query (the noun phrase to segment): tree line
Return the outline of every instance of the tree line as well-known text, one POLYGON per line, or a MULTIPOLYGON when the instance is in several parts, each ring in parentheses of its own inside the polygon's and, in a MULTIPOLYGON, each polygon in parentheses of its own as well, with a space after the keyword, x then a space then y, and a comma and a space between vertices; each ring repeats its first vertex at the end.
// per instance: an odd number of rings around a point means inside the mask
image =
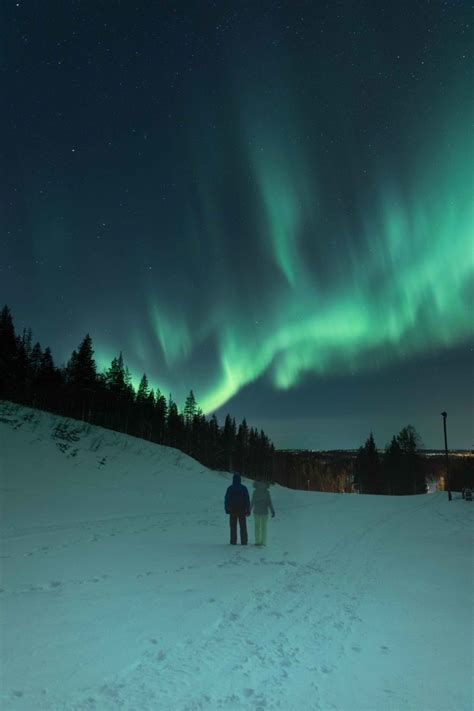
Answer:
MULTIPOLYGON (((56 367, 50 348, 33 341, 31 329, 16 333, 10 309, 6 305, 0 313, 0 398, 52 412, 182 450, 211 469, 237 472, 251 478, 262 477, 291 487, 307 488, 310 477, 319 490, 346 491, 349 480, 351 489, 366 494, 400 495, 425 493, 427 489, 424 461, 418 450, 421 444, 420 437, 413 426, 404 427, 387 446, 383 454, 379 453, 372 434, 358 451, 352 466, 345 459, 338 464, 327 464, 315 478, 312 464, 295 457, 289 458, 285 452, 276 452, 272 443, 263 431, 249 426, 244 418, 237 427, 235 419, 228 414, 222 427, 214 414, 209 418, 205 416, 191 390, 181 411, 170 394, 167 399, 159 390, 150 387, 147 375, 143 374, 137 390, 133 388, 131 375, 121 352, 101 374, 97 371, 92 340, 87 333, 64 367, 56 367)), ((458 481, 467 479, 462 471, 458 481)))
POLYGON ((206 418, 191 389, 181 411, 171 395, 167 398, 157 389, 151 388, 146 373, 142 376, 138 389, 134 389, 130 372, 121 353, 112 359, 110 366, 102 374, 97 371, 92 340, 89 334, 85 336, 64 367, 56 367, 50 347, 43 348, 39 342, 33 342, 32 329, 24 330, 21 335, 16 333, 10 309, 5 305, 0 314, 0 398, 81 420, 161 444, 178 448, 212 469, 234 471, 250 477, 262 476, 271 480, 273 470, 274 446, 264 432, 248 425, 245 419, 237 426, 235 419, 228 414, 221 428, 215 415, 206 418))
POLYGON ((378 452, 372 432, 357 453, 354 466, 354 486, 361 493, 370 494, 403 495, 426 493, 427 489, 425 470, 422 457, 418 452, 421 442, 419 434, 411 424, 402 429, 398 435, 394 435, 390 443, 386 448, 382 457, 378 452))
MULTIPOLYGON (((382 453, 377 447, 372 433, 356 452, 344 450, 320 451, 281 450, 276 452, 275 477, 277 481, 287 487, 317 491, 388 495, 409 495, 426 493, 428 476, 436 480, 441 465, 441 474, 445 475, 445 462, 444 455, 440 458, 426 457, 418 450, 422 445, 420 437, 413 425, 406 425, 391 441, 382 453)), ((461 480, 466 483, 469 478, 469 464, 473 466, 474 462, 471 458, 451 463, 451 481, 457 485, 461 480), (453 469, 457 469, 457 475, 453 476, 453 469)))

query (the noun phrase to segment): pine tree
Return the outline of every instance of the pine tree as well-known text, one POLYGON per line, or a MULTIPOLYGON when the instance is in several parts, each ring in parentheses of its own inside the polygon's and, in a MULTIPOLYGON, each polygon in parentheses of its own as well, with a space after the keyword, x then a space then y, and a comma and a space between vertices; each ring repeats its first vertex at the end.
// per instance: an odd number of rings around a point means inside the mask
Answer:
POLYGON ((210 453, 209 462, 209 466, 214 469, 221 467, 222 455, 222 448, 220 440, 220 430, 217 418, 214 412, 209 421, 208 435, 209 437, 209 449, 210 453))
POLYGON ((381 477, 381 463, 372 432, 370 435, 366 443, 367 465, 367 470, 369 486, 369 493, 378 494, 382 492, 381 477))
POLYGON ((0 314, 0 398, 12 397, 18 387, 18 349, 17 340, 11 314, 9 307, 5 305, 0 314))
POLYGON ((233 471, 234 460, 236 441, 236 427, 235 420, 227 413, 222 433, 222 445, 225 459, 224 466, 229 471, 233 471))
POLYGON ((354 467, 354 482, 355 486, 359 493, 366 493, 367 487, 367 477, 366 454, 365 449, 362 445, 358 450, 355 460, 354 467))
POLYGON ((34 407, 39 405, 38 396, 38 376, 40 368, 42 356, 42 351, 40 343, 37 341, 30 351, 28 366, 28 376, 27 380, 30 393, 31 402, 34 407))
POLYGON ((39 342, 36 342, 31 352, 30 360, 30 364, 33 382, 36 382, 40 368, 43 354, 41 346, 39 342))
POLYGON ((189 426, 193 421, 193 419, 198 409, 196 400, 192 389, 185 401, 184 413, 183 411, 185 424, 189 426))
POLYGON ((247 473, 247 468, 249 444, 249 432, 247 423, 245 418, 244 418, 238 429, 236 440, 236 470, 242 474, 247 473))
POLYGON ((389 495, 396 495, 402 493, 402 486, 403 458, 403 453, 396 436, 393 436, 390 444, 386 448, 383 463, 385 492, 389 495))
POLYGON ((127 389, 124 364, 122 352, 120 352, 119 357, 115 357, 112 359, 110 367, 105 371, 105 381, 108 389, 116 395, 120 396, 125 394, 127 389))
POLYGON ((418 447, 421 445, 421 438, 413 425, 408 425, 402 429, 397 437, 397 440, 403 455, 402 492, 400 493, 410 494, 426 493, 427 487, 421 459, 417 452, 418 447))
POLYGON ((15 375, 17 396, 23 401, 28 398, 27 391, 30 379, 29 351, 30 347, 25 331, 22 337, 16 336, 17 355, 14 367, 15 371, 15 375))
POLYGON ((74 350, 67 365, 66 372, 67 383, 76 390, 80 391, 86 389, 93 390, 97 385, 97 375, 96 364, 93 355, 94 353, 92 345, 92 339, 88 333, 79 346, 78 351, 74 350))
POLYGON ((265 433, 261 429, 258 440, 259 453, 259 473, 265 480, 271 480, 273 473, 273 469, 274 449, 265 433))
POLYGON ((136 400, 139 405, 143 405, 147 400, 149 392, 149 386, 148 379, 145 373, 144 373, 141 379, 137 393, 136 400))
POLYGON ((360 493, 371 494, 381 493, 382 489, 381 476, 381 467, 380 460, 372 433, 371 432, 363 447, 359 448, 356 458, 355 465, 355 482, 360 493))
POLYGON ((258 434, 255 428, 251 427, 248 434, 248 445, 247 468, 247 472, 251 475, 256 475, 260 468, 260 456, 258 434))
POLYGON ((185 401, 185 405, 183 410, 184 434, 184 441, 183 443, 185 451, 193 456, 198 456, 197 453, 204 444, 202 437, 204 436, 202 432, 198 433, 199 421, 195 419, 198 409, 195 397, 192 389, 185 401))
POLYGON ((151 422, 153 409, 153 405, 151 409, 148 398, 149 394, 149 388, 148 379, 145 373, 144 373, 140 381, 136 396, 135 405, 135 431, 138 436, 149 439, 151 432, 151 422))
POLYGON ((40 365, 38 373, 38 380, 41 384, 46 385, 59 381, 58 372, 54 365, 51 349, 47 347, 41 357, 40 365))
POLYGON ((178 448, 182 447, 184 428, 184 423, 182 415, 179 413, 177 405, 173 400, 170 393, 168 404, 167 423, 167 433, 166 437, 167 443, 171 446, 178 448))
POLYGON ((64 381, 60 371, 55 367, 50 347, 47 347, 42 354, 40 360, 35 380, 35 390, 37 390, 37 395, 34 401, 39 403, 41 407, 51 408, 56 411, 64 408, 63 399, 64 381))
POLYGON ((207 461, 208 453, 208 423, 202 410, 198 408, 193 417, 190 442, 188 446, 190 455, 196 457, 201 461, 207 461))
POLYGON ((402 429, 398 435, 397 438, 400 447, 405 454, 411 454, 415 453, 421 441, 420 435, 417 432, 414 426, 408 425, 402 429))
POLYGON ((135 394, 132 383, 132 376, 129 369, 128 365, 125 365, 124 371, 125 393, 131 401, 135 399, 135 394))
POLYGON ((79 347, 78 354, 78 366, 79 370, 78 374, 80 379, 80 385, 84 388, 95 388, 97 381, 97 371, 95 361, 93 357, 94 353, 91 336, 87 333, 79 347))
POLYGON ((28 360, 30 359, 32 350, 32 328, 23 329, 22 342, 28 360))
POLYGON ((158 388, 157 389, 155 395, 155 405, 153 417, 153 440, 159 443, 165 443, 166 438, 167 420, 167 414, 168 414, 166 398, 162 394, 158 388))

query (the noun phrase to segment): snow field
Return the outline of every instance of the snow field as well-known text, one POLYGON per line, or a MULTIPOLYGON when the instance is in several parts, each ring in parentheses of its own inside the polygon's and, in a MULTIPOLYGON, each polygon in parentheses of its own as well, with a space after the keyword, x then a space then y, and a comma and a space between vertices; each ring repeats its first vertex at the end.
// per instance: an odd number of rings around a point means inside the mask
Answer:
MULTIPOLYGON (((472 708, 473 505, 456 497, 448 504, 446 494, 399 498, 295 492, 275 485, 271 492, 277 516, 268 523, 268 547, 230 547, 223 498, 232 476, 208 470, 179 451, 9 403, 0 403, 0 453, 2 509, 1 592, 1 708, 15 710, 52 709, 144 710, 255 709, 362 711, 466 711, 472 708)), ((253 517, 248 518, 250 544, 253 540, 253 517)))

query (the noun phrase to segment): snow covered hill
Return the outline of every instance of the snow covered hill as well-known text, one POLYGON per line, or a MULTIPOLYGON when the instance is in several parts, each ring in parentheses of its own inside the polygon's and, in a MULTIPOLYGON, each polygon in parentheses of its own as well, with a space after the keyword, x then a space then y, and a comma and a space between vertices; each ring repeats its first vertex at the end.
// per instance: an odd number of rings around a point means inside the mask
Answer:
MULTIPOLYGON (((22 709, 195 711, 210 709, 373 711, 466 711, 473 708, 473 504, 444 494, 396 498, 297 492, 276 486, 271 490, 277 518, 270 520, 268 548, 229 546, 223 499, 231 475, 209 471, 179 451, 9 403, 0 403, 0 450, 2 517, 1 584, 1 708, 14 711, 22 709)), ((253 539, 253 518, 249 519, 250 543, 253 539)))

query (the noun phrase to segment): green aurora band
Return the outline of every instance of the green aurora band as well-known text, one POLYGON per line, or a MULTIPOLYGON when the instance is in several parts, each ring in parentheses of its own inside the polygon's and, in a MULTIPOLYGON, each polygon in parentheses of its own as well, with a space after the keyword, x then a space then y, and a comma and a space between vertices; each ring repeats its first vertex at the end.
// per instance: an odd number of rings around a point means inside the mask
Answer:
MULTIPOLYGON (((195 305, 186 293, 172 301, 152 281, 147 284, 148 315, 153 336, 149 340, 135 332, 133 353, 124 354, 134 373, 146 370, 152 383, 182 402, 191 387, 206 414, 215 411, 248 384, 265 376, 277 389, 290 389, 310 372, 319 376, 378 368, 468 340, 472 333, 474 208, 469 141, 473 141, 467 122, 440 119, 410 158, 408 178, 395 180, 378 165, 373 167, 377 185, 363 203, 352 205, 350 216, 342 202, 336 228, 327 239, 325 221, 327 191, 307 155, 287 136, 299 133, 294 117, 279 118, 278 127, 253 120, 249 110, 242 112, 238 136, 230 137, 238 144, 237 179, 245 174, 246 186, 236 201, 246 225, 245 256, 234 261, 226 244, 225 194, 218 186, 226 172, 217 147, 213 153, 210 138, 201 137, 202 154, 194 153, 193 161, 207 165, 198 180, 199 221, 188 211, 185 246, 194 256, 201 249, 207 272, 196 276, 200 296, 195 305), (158 343, 166 369, 155 378, 150 369, 155 362, 158 343), (214 359, 195 356, 201 348, 211 343, 214 359), (245 259, 252 265, 251 279, 245 272, 245 259)), ((99 347, 99 364, 106 364, 105 351, 99 347)), ((259 116, 269 114, 262 106, 259 116)), ((228 144, 229 135, 220 138, 228 144)))

